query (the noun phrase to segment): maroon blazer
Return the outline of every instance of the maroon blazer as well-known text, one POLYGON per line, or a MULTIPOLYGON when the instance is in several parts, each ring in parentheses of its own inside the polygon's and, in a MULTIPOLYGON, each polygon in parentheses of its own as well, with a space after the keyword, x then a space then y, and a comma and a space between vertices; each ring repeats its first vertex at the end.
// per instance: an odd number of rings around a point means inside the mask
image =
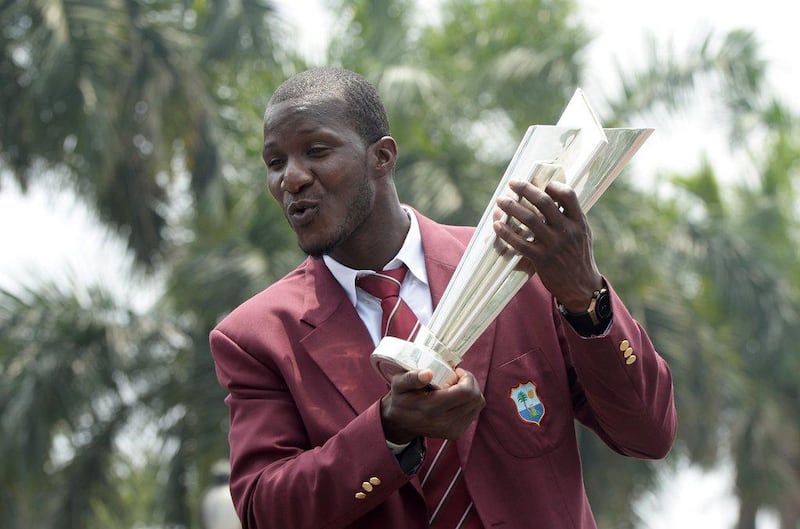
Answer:
MULTIPOLYGON (((387 446, 381 425, 379 400, 389 388, 368 362, 373 345, 366 329, 346 295, 320 259, 307 258, 296 270, 237 308, 211 332, 210 341, 219 380, 229 392, 226 402, 230 409, 231 489, 244 529, 381 528, 411 529, 428 527, 426 508, 417 477, 405 475, 387 446)), ((643 331, 611 288, 614 320, 606 336, 582 338, 564 321, 552 297, 534 275, 467 353, 461 365, 475 375, 486 397, 486 407, 457 443, 467 486, 485 528, 595 528, 595 524, 584 490, 574 420, 584 423, 618 453, 639 458, 662 458, 670 451, 677 428, 670 371, 643 331)), ((439 301, 471 236, 472 228, 442 226, 417 213, 434 307, 439 301)))

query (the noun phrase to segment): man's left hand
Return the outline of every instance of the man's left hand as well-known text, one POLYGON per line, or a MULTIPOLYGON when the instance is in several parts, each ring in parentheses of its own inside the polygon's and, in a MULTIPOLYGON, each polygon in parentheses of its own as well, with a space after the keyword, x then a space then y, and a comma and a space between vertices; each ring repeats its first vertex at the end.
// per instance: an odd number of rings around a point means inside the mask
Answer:
POLYGON ((528 229, 515 230, 507 223, 498 221, 493 224, 497 235, 526 258, 532 262, 543 284, 569 312, 580 312, 586 310, 594 291, 602 288, 602 277, 594 261, 591 230, 585 215, 581 209, 575 192, 569 185, 554 181, 549 183, 544 191, 528 182, 510 182, 510 188, 525 200, 515 200, 509 197, 502 197, 497 200, 498 207, 528 229))

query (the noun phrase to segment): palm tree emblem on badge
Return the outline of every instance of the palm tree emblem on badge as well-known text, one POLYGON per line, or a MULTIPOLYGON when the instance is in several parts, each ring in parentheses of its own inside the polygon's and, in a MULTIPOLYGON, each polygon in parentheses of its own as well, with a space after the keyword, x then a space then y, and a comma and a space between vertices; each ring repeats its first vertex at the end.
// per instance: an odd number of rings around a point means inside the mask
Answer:
POLYGON ((529 381, 510 388, 509 397, 515 404, 519 415, 524 421, 533 423, 539 426, 545 414, 545 409, 544 405, 537 395, 537 391, 536 384, 531 381, 529 381))

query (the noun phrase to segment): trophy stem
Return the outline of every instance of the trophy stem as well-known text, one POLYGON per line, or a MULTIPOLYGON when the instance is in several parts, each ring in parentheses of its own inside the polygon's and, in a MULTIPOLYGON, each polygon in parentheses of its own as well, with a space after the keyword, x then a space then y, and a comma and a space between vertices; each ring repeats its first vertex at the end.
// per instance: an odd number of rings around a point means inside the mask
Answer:
POLYGON ((468 311, 464 315, 464 321, 471 323, 454 327, 446 343, 451 343, 456 350, 465 350, 474 342, 485 327, 484 320, 491 322, 507 303, 495 303, 499 300, 503 300, 503 291, 516 291, 529 279, 533 272, 532 266, 529 270, 521 270, 517 269, 522 258, 510 259, 497 273, 499 274, 487 288, 486 292, 476 292, 468 311))
POLYGON ((445 320, 445 325, 439 329, 432 321, 431 326, 435 332, 441 333, 442 340, 448 343, 453 343, 460 330, 462 321, 469 321, 482 309, 487 297, 491 298, 502 284, 503 278, 499 275, 506 266, 503 260, 505 248, 496 255, 494 260, 481 261, 479 266, 475 271, 470 271, 469 275, 478 279, 482 278, 485 282, 466 283, 461 298, 465 302, 459 309, 459 318, 445 320))

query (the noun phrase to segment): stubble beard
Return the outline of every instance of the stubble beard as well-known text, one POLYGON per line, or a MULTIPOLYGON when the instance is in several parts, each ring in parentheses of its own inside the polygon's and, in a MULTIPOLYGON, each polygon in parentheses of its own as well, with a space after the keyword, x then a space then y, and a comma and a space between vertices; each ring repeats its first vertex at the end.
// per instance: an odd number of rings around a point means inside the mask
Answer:
POLYGON ((313 246, 300 244, 300 248, 308 255, 312 257, 319 257, 331 253, 350 237, 364 223, 371 213, 374 203, 374 195, 370 187, 367 173, 358 183, 357 191, 353 199, 347 208, 347 214, 332 231, 326 239, 313 246))

